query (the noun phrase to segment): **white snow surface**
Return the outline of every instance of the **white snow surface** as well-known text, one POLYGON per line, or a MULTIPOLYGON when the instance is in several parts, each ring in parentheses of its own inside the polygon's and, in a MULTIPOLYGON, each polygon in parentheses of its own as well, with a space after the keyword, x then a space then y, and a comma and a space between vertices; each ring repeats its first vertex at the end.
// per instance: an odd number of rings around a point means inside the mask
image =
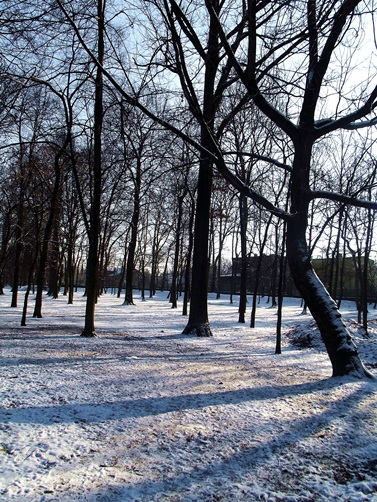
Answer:
MULTIPOLYGON (((63 295, 56 301, 44 295, 42 320, 28 317, 26 327, 20 328, 22 294, 19 299, 20 308, 10 308, 11 293, 0 296, 0 500, 9 501, 289 501, 377 501, 377 381, 349 378, 331 378, 331 366, 310 315, 301 315, 300 299, 285 299, 282 354, 274 355, 276 312, 262 297, 257 314, 257 328, 238 323, 238 305, 225 296, 219 300, 209 297, 209 313, 214 338, 180 335, 188 319, 181 315, 181 308, 171 309, 164 292, 142 303, 137 292, 134 306, 123 306, 121 300, 108 293, 100 297, 96 312, 98 338, 79 337, 83 328, 85 300, 78 292, 72 306, 63 295)), ((377 362, 377 311, 370 309, 370 333, 367 339, 357 323, 354 303, 343 303, 342 310, 367 367, 376 374, 377 362)))

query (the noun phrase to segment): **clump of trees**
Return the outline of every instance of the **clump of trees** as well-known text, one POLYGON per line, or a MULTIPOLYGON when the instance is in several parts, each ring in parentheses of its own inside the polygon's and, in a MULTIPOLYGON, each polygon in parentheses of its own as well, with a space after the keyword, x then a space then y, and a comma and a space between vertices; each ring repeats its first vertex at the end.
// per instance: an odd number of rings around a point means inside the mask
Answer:
MULTIPOLYGON (((184 294, 184 315, 190 300, 189 318, 183 333, 212 336, 207 307, 208 285, 220 295, 220 279, 225 253, 240 260, 239 322, 246 322, 248 258, 258 255, 250 325, 255 326, 259 278, 264 255, 274 256, 269 295, 278 308, 278 341, 286 266, 320 330, 336 376, 350 374, 369 376, 337 309, 342 298, 342 269, 348 255, 358 273, 358 306, 360 318, 367 330, 368 283, 373 246, 374 212, 376 208, 375 115, 377 92, 373 59, 376 48, 367 34, 374 29, 373 10, 360 0, 267 2, 260 0, 241 2, 152 0, 135 4, 110 4, 103 0, 34 2, 5 0, 0 8, 1 79, 0 84, 0 130, 2 169, 0 280, 12 285, 12 307, 17 305, 18 286, 36 287, 35 317, 42 316, 42 292, 47 282, 49 294, 56 296, 62 283, 70 303, 79 274, 85 266, 87 306, 83 336, 95 336, 95 306, 98 296, 110 284, 120 295, 125 280, 125 305, 133 303, 132 289, 138 281, 144 299, 147 286, 152 296, 158 286, 169 289, 172 308, 176 308, 178 294, 184 294), (314 271, 311 258, 325 254, 329 269, 327 290, 314 271)), ((25 297, 23 323, 26 322, 28 293, 25 297)))

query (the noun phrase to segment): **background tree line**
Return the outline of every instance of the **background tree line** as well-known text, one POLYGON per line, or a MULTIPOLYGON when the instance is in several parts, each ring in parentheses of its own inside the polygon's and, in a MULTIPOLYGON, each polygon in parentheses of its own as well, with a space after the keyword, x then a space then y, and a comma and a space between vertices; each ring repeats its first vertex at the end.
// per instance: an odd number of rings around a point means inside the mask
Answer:
MULTIPOLYGON (((319 327, 336 375, 350 373, 367 374, 333 300, 342 301, 341 282, 346 256, 351 257, 358 274, 358 308, 366 330, 370 257, 374 257, 373 236, 375 201, 375 44, 368 34, 373 28, 374 10, 363 1, 300 0, 235 2, 158 0, 108 3, 104 0, 30 2, 7 0, 0 6, 1 79, 0 83, 1 185, 1 243, 0 270, 3 282, 12 285, 12 306, 17 306, 19 285, 37 288, 33 316, 42 317, 42 292, 47 283, 49 294, 56 296, 63 284, 69 303, 84 268, 87 306, 83 336, 95 335, 94 313, 97 297, 110 283, 120 297, 125 284, 124 304, 133 303, 132 289, 136 276, 144 299, 146 286, 152 296, 157 287, 168 288, 173 308, 177 306, 177 295, 182 293, 184 314, 190 298, 189 318, 184 333, 211 336, 207 307, 207 288, 220 290, 220 276, 226 262, 240 260, 239 322, 245 322, 248 259, 258 255, 250 325, 254 327, 259 275, 264 254, 274 256, 270 295, 281 311, 286 266, 319 327), (326 256, 327 292, 314 273, 311 258, 326 256)), ((22 323, 26 322, 27 292, 22 323)))

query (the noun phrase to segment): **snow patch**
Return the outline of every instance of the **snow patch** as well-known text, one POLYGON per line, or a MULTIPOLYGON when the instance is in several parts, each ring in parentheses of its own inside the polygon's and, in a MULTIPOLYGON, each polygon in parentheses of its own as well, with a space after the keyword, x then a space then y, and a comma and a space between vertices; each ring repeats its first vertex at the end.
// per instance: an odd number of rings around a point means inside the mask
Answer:
MULTIPOLYGON (((124 306, 112 295, 102 295, 97 306, 97 339, 80 338, 86 299, 76 296, 74 305, 67 305, 63 296, 56 300, 44 297, 44 319, 28 319, 26 328, 20 328, 21 308, 10 310, 10 294, 8 290, 0 299, 0 499, 10 501, 179 501, 254 500, 303 502, 336 500, 359 501, 377 501, 377 388, 375 383, 346 378, 331 378, 330 364, 310 316, 302 316, 299 299, 284 300, 284 321, 283 354, 274 355, 276 311, 262 302, 257 313, 256 329, 238 323, 238 304, 229 305, 229 298, 209 299, 209 310, 213 339, 180 335, 187 321, 178 310, 171 310, 164 293, 144 302, 135 300, 135 306, 124 306)), ((365 337, 353 320, 355 313, 351 304, 344 303, 346 322, 367 365, 373 369, 377 362, 376 331, 377 321, 371 321, 370 338, 365 337)))

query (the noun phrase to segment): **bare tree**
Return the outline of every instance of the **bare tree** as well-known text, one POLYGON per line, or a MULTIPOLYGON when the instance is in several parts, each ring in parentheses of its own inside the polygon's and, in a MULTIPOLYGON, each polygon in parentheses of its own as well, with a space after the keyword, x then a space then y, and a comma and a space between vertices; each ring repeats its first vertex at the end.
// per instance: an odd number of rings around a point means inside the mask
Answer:
MULTIPOLYGON (((361 84, 359 99, 350 101, 340 89, 339 104, 331 116, 317 119, 321 103, 321 92, 330 95, 325 78, 331 66, 332 58, 342 48, 342 42, 350 43, 349 29, 354 26, 361 30, 361 1, 323 2, 319 6, 315 0, 308 0, 306 13, 292 11, 288 4, 284 16, 280 16, 275 28, 277 34, 282 27, 280 20, 296 22, 297 29, 296 36, 292 31, 289 45, 292 53, 302 40, 309 66, 303 71, 304 62, 300 60, 294 79, 289 81, 287 72, 282 73, 278 76, 269 76, 277 91, 285 93, 287 105, 291 99, 286 90, 295 89, 300 95, 301 100, 294 116, 299 122, 293 123, 292 117, 271 105, 266 94, 269 88, 267 84, 264 92, 258 80, 257 56, 259 27, 258 20, 257 1, 249 2, 249 36, 246 72, 242 66, 221 29, 221 38, 240 78, 252 97, 255 104, 272 122, 282 129, 292 142, 294 150, 290 183, 290 215, 286 217, 287 225, 287 251, 291 272, 296 284, 318 325, 333 366, 333 375, 355 374, 361 376, 371 376, 360 361, 356 348, 342 320, 336 305, 315 274, 311 263, 306 237, 309 203, 314 198, 323 197, 365 207, 375 207, 375 205, 332 192, 327 193, 322 190, 313 191, 310 187, 311 162, 314 145, 319 139, 341 128, 355 128, 367 125, 359 122, 376 107, 377 90, 370 81, 361 84), (298 81, 303 91, 299 91, 298 81)), ((221 25, 219 17, 209 2, 207 4, 213 18, 221 25)), ((275 36, 275 44, 280 43, 280 36, 275 36)), ((267 62, 269 55, 266 51, 265 56, 267 62)), ((375 123, 373 118, 368 124, 375 123)))
MULTIPOLYGON (((324 289, 312 268, 307 238, 309 207, 314 199, 321 198, 373 209, 376 203, 361 200, 321 188, 313 189, 311 183, 313 172, 312 160, 313 154, 320 139, 342 128, 354 129, 373 124, 376 120, 362 121, 375 109, 377 89, 373 87, 372 74, 366 69, 364 81, 354 87, 350 78, 353 67, 358 72, 357 54, 354 34, 364 32, 363 20, 371 14, 360 0, 291 2, 262 2, 250 0, 248 7, 221 4, 205 2, 209 15, 206 40, 201 37, 202 32, 190 18, 190 11, 183 12, 181 7, 172 0, 159 5, 170 34, 159 46, 166 57, 167 69, 174 61, 174 71, 178 73, 183 94, 200 128, 200 140, 183 132, 174 121, 145 106, 145 101, 134 92, 128 92, 112 73, 106 69, 85 40, 87 34, 79 28, 67 11, 65 3, 56 1, 84 48, 101 71, 128 103, 139 108, 143 113, 179 136, 200 152, 202 167, 200 171, 195 237, 198 241, 194 251, 192 292, 199 291, 191 305, 189 322, 185 331, 207 336, 211 334, 208 322, 207 293, 202 276, 208 281, 208 218, 213 164, 223 174, 224 178, 243 194, 287 223, 287 253, 292 274, 320 329, 336 376, 346 374, 368 375, 359 358, 356 349, 333 301, 324 289), (242 82, 246 92, 242 105, 250 98, 272 124, 278 127, 290 142, 292 149, 292 158, 290 176, 290 209, 286 212, 284 204, 276 204, 244 183, 228 166, 219 141, 222 131, 217 119, 218 105, 225 91, 238 77, 242 82), (196 75, 203 83, 199 95, 185 64, 185 49, 187 42, 200 63, 196 75), (334 88, 338 97, 337 103, 331 102, 334 88), (337 66, 337 61, 342 61, 341 72, 337 66)), ((360 73, 355 78, 360 81, 360 73)))

